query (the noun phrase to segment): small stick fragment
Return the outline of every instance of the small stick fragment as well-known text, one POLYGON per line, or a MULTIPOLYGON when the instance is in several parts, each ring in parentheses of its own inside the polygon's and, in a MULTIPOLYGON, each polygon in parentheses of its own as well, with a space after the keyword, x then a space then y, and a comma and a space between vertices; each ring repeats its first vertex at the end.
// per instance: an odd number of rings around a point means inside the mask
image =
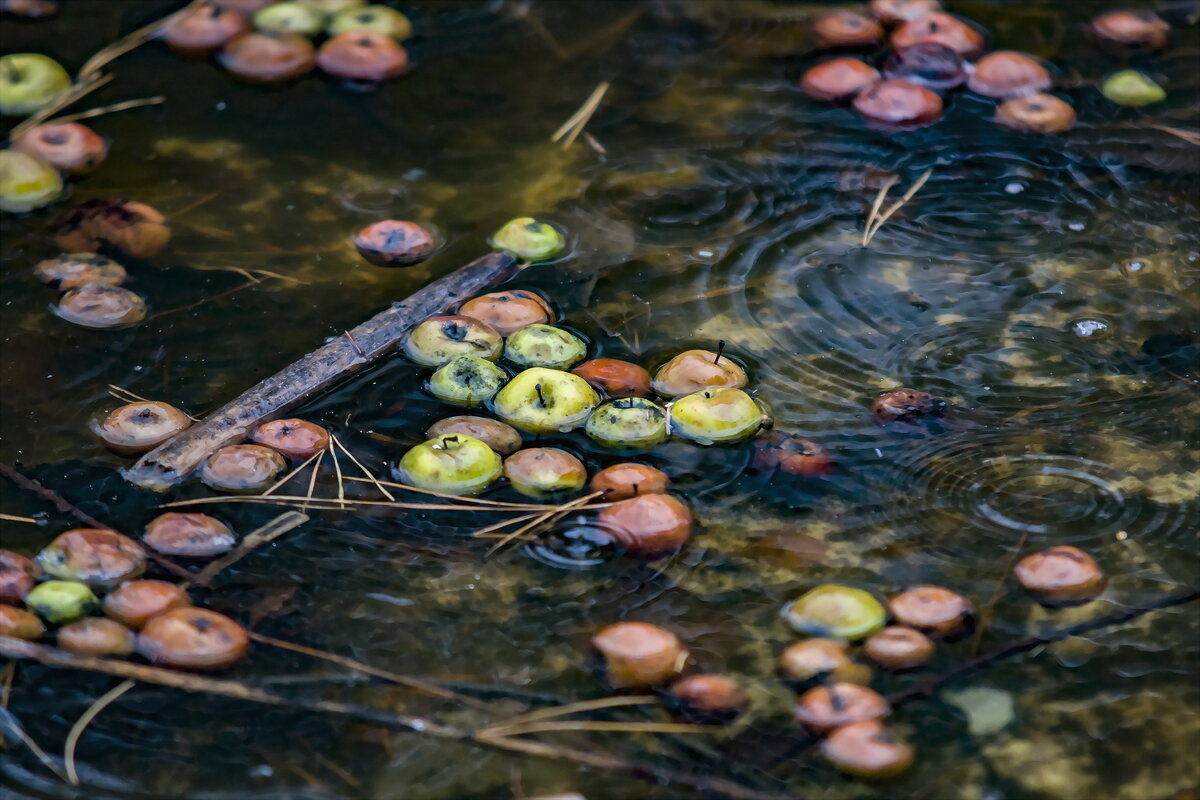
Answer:
POLYGON ((344 330, 344 334, 350 342, 353 347, 358 355, 365 357, 365 354, 352 335, 348 330, 344 330))
POLYGON ((5 521, 16 522, 41 525, 44 522, 32 517, 0 513, 0 520, 5 521))
POLYGON ((582 132, 597 109, 604 96, 610 87, 611 82, 605 81, 597 85, 584 103, 551 137, 552 142, 563 140, 563 149, 568 149, 582 132))
POLYGON ((0 474, 19 487, 34 493, 53 504, 59 511, 71 515, 88 527, 109 530, 114 530, 111 526, 105 525, 82 511, 53 491, 43 486, 38 482, 23 475, 14 468, 4 463, 0 463, 0 474))
POLYGON ((79 739, 83 732, 93 719, 110 704, 135 686, 135 682, 131 680, 126 680, 101 696, 85 711, 72 727, 66 739, 64 750, 64 762, 68 782, 75 786, 80 784, 75 766, 75 750, 79 739))

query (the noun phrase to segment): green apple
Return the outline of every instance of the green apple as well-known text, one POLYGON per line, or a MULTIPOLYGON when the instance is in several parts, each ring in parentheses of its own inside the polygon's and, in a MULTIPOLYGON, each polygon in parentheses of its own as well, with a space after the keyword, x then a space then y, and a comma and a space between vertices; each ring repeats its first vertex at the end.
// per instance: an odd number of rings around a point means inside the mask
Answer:
POLYGON ((429 440, 409 450, 400 460, 399 469, 403 481, 417 487, 458 495, 473 495, 481 492, 502 474, 502 463, 499 455, 482 441, 466 434, 446 434, 429 440))
POLYGON ((24 213, 41 207, 55 201, 63 192, 63 182, 57 170, 37 157, 12 150, 0 150, 0 211, 11 213, 24 213))
POLYGON ((583 360, 587 352, 587 345, 583 340, 566 330, 546 324, 534 323, 521 328, 510 335, 505 344, 504 358, 522 367, 543 367, 564 370, 583 360))
POLYGON ((498 250, 507 252, 525 261, 536 261, 548 259, 560 253, 565 248, 565 241, 558 229, 548 223, 538 221, 531 217, 522 217, 511 220, 499 229, 491 238, 490 243, 498 250))
POLYGON ((798 632, 816 636, 831 636, 851 641, 864 638, 883 628, 886 621, 887 613, 883 605, 869 592, 849 586, 834 584, 824 584, 811 590, 784 607, 783 614, 789 625, 798 632))
POLYGON ((429 389, 437 397, 445 402, 467 406, 479 406, 490 400, 508 379, 507 374, 499 367, 487 360, 473 356, 459 356, 438 369, 430 378, 429 389))
POLYGON ((407 39, 413 34, 410 20, 404 14, 389 7, 381 5, 370 5, 365 7, 346 9, 333 16, 328 27, 328 33, 333 36, 348 32, 368 30, 399 40, 407 39))
POLYGON ((740 389, 724 388, 702 391, 682 397, 669 405, 670 429, 672 433, 705 445, 729 443, 749 437, 758 431, 765 421, 764 412, 748 394, 740 389))
POLYGON ((496 394, 493 403, 494 411, 505 421, 518 428, 532 433, 566 432, 581 426, 599 402, 599 396, 585 380, 568 372, 538 367, 534 367, 521 372, 496 394))
POLYGON ((644 398, 630 397, 607 402, 598 407, 588 420, 585 429, 588 436, 603 445, 611 447, 650 448, 668 439, 667 412, 660 405, 644 398))
POLYGON ((324 15, 310 7, 299 2, 281 2, 272 4, 257 12, 253 18, 254 25, 259 31, 276 34, 295 33, 307 36, 314 36, 322 31, 324 24, 324 15))
POLYGON ((52 624, 60 624, 83 617, 99 606, 99 601, 90 588, 85 584, 73 581, 51 580, 40 584, 24 597, 25 606, 41 617, 52 624))
POLYGON ((1164 89, 1144 74, 1136 70, 1123 70, 1109 76, 1104 80, 1101 89, 1105 97, 1118 105, 1130 107, 1140 107, 1162 101, 1167 97, 1164 89))
POLYGON ((503 339, 496 330, 489 325, 474 318, 459 315, 434 316, 418 324, 407 336, 404 346, 406 354, 414 361, 421 365, 439 367, 459 356, 476 356, 493 362, 499 358, 503 345, 503 339))
POLYGON ((68 74, 58 63, 46 56, 35 53, 18 53, 0 57, 0 116, 23 116, 37 111, 53 102, 57 97, 71 86, 72 81, 68 74))

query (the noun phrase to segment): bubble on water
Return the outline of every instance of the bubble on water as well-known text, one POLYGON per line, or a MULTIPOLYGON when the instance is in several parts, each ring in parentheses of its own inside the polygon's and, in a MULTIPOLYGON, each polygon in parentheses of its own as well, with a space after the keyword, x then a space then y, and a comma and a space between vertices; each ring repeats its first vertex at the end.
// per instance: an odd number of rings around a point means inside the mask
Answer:
POLYGON ((1025 191, 1026 187, 1025 185, 1019 182, 1010 182, 1004 187, 1005 193, 1012 195, 1019 194, 1025 191))
POLYGON ((1071 231, 1078 232, 1084 231, 1087 227, 1085 222, 1081 221, 1072 221, 1067 224, 1067 226, 1071 231))
POLYGON ((1108 331, 1110 327, 1108 323, 1103 320, 1094 318, 1083 318, 1074 320, 1070 324, 1070 330, 1078 337, 1085 338, 1102 335, 1108 331))
POLYGON ((1135 258, 1131 259, 1128 259, 1122 262, 1123 269, 1128 272, 1139 272, 1145 269, 1147 265, 1145 261, 1135 258))
POLYGON ((251 768, 249 771, 250 776, 256 778, 271 778, 274 774, 274 770, 270 765, 262 764, 251 768))

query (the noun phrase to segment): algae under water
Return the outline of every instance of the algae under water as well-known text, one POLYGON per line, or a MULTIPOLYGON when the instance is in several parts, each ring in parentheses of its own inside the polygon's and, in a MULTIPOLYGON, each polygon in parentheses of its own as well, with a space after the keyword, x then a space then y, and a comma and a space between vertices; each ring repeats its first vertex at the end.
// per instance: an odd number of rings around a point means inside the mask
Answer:
MULTIPOLYGON (((551 219, 570 234, 570 258, 524 271, 512 286, 542 290, 597 354, 657 366, 679 350, 727 341, 780 428, 818 441, 838 465, 823 479, 749 475, 749 444, 710 449, 674 441, 647 454, 692 506, 703 530, 678 556, 639 563, 588 545, 588 520, 570 516, 555 534, 484 558, 475 516, 312 512, 312 521, 241 561, 196 598, 276 636, 489 697, 503 709, 605 696, 587 651, 590 635, 615 620, 654 621, 682 636, 702 671, 731 673, 749 690, 753 709, 730 729, 703 736, 556 734, 645 760, 724 775, 761 790, 799 798, 1188 798, 1200 790, 1200 629, 1194 605, 1169 609, 997 663, 893 714, 892 725, 918 749, 917 765, 900 781, 877 787, 838 776, 790 719, 791 694, 774 677, 775 657, 795 639, 778 610, 819 583, 849 583, 886 597, 914 583, 942 583, 971 597, 987 624, 980 639, 944 645, 925 672, 874 676, 881 692, 902 692, 982 648, 1096 617, 1200 583, 1200 150, 1168 130, 1197 125, 1196 28, 1183 5, 1162 4, 1176 26, 1172 49, 1132 60, 1170 92, 1165 102, 1138 110, 1112 106, 1097 86, 1124 63, 1089 46, 1083 27, 1106 3, 947 3, 990 29, 991 45, 1047 57, 1080 122, 1064 137, 1021 136, 991 123, 992 102, 958 92, 938 124, 905 133, 873 130, 848 110, 807 101, 796 79, 816 58, 801 41, 813 6, 745 0, 428 1, 398 4, 415 20, 414 70, 369 92, 316 75, 278 88, 253 87, 153 42, 114 62, 115 80, 76 108, 162 94, 166 104, 99 117, 89 124, 111 140, 110 158, 60 205, 4 220, 0 253, 0 458, 59 492, 87 513, 136 535, 163 498, 128 486, 87 425, 114 405, 109 383, 200 414, 486 249, 486 236, 515 215, 551 219), (150 307, 147 322, 118 332, 74 328, 48 311, 54 295, 32 277, 34 263, 54 255, 52 219, 71 202, 114 195, 149 203, 168 216, 175 238, 161 257, 125 265, 150 307), (1111 577, 1107 593, 1081 608, 1051 610, 1032 604, 1010 577, 1018 555, 1066 543, 1091 552, 1111 577), (387 216, 433 225, 446 242, 431 260, 408 270, 381 270, 362 262, 349 242, 355 230, 387 216), (901 385, 947 397, 952 411, 931 429, 896 431, 870 421, 871 399, 901 385), (863 249, 859 241, 874 194, 894 174, 893 197, 931 168, 929 182, 863 249), (550 144, 549 136, 603 80, 612 84, 586 130, 600 146, 550 144), (274 273, 252 286, 233 268, 274 273)), ((577 792, 591 799, 695 796, 605 772, 141 684, 99 714, 78 743, 79 788, 64 785, 11 736, 0 754, 1 793, 18 798, 340 798, 462 800, 577 792)), ((328 427, 379 475, 448 410, 420 388, 426 373, 397 355, 294 412, 328 427)), ((359 679, 329 664, 259 645, 228 677, 281 691, 341 699, 472 726, 495 720, 479 712, 359 679)), ((99 48, 179 4, 127 0, 71 0, 54 19, 0 24, 0 52, 42 51, 74 70, 99 48)), ((3 711, 56 758, 74 720, 115 683, 105 676, 19 664, 3 711)), ((5 481, 0 512, 51 515, 44 527, 0 521, 2 546, 32 555, 73 521, 5 481)), ((628 457, 593 445, 579 432, 542 441, 577 452, 593 470, 628 457)), ((230 504, 215 513, 244 535, 278 511, 230 504)), ((169 499, 204 494, 190 482, 169 499)), ((618 719, 655 718, 634 708, 618 719)))

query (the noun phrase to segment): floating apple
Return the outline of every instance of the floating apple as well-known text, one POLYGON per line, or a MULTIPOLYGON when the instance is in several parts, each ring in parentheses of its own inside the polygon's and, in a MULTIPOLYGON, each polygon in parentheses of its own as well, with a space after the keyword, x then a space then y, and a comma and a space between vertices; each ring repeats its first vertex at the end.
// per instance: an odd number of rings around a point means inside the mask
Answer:
POLYGON ((525 370, 512 379, 496 395, 493 403, 495 412, 504 420, 520 429, 533 433, 565 432, 581 426, 599 402, 599 396, 586 381, 570 373, 551 369, 535 367, 525 370))
POLYGON ((458 495, 472 495, 481 492, 502 474, 502 463, 498 454, 482 441, 466 434, 449 434, 431 439, 409 450, 400 460, 399 471, 403 481, 418 487, 458 495))

